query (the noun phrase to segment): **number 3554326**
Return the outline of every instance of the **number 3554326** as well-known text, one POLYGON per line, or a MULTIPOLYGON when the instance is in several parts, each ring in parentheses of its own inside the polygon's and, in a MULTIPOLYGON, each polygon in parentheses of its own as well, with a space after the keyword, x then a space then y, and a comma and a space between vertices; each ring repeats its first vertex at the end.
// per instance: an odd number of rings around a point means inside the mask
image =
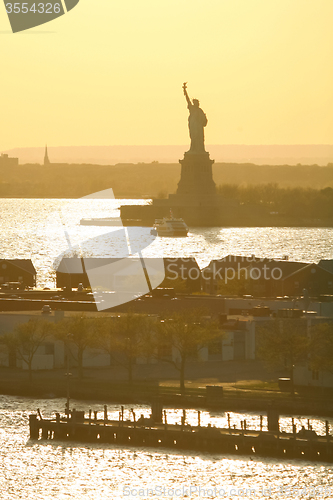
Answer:
POLYGON ((61 7, 60 3, 50 4, 52 3, 35 3, 29 7, 29 3, 19 3, 6 3, 6 10, 8 14, 14 13, 15 14, 23 13, 24 14, 30 13, 49 14, 53 14, 53 13, 57 14, 61 12, 61 7))

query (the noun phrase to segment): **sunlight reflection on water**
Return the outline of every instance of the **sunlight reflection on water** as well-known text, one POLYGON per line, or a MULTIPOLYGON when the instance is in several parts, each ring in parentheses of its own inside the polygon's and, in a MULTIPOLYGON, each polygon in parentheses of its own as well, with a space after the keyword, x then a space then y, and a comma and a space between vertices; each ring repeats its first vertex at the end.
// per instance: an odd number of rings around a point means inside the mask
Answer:
MULTIPOLYGON (((1 199, 1 240, 2 258, 31 258, 37 270, 39 286, 55 286, 55 274, 52 263, 64 251, 69 250, 58 211, 62 207, 65 227, 70 227, 71 241, 74 246, 77 241, 88 239, 102 233, 111 235, 105 246, 96 248, 93 244, 86 251, 85 256, 115 256, 119 242, 116 236, 112 234, 112 228, 97 228, 77 225, 82 217, 119 217, 119 206, 123 204, 145 204, 148 200, 73 200, 36 199, 1 199)), ((289 256, 290 260, 309 262, 317 262, 323 258, 333 258, 333 229, 329 228, 191 228, 187 238, 158 238, 145 250, 144 255, 148 257, 189 257, 194 256, 201 267, 208 265, 211 259, 233 254, 248 256, 254 254, 258 257, 279 258, 289 256)), ((139 244, 145 246, 145 236, 143 235, 139 244)))
MULTIPOLYGON (((122 494, 125 484, 131 488, 150 488, 161 485, 168 489, 193 486, 204 488, 250 488, 255 489, 259 498, 261 488, 267 489, 271 486, 271 499, 284 498, 289 500, 293 496, 281 494, 280 487, 326 487, 332 484, 333 474, 331 465, 303 461, 287 460, 280 463, 276 460, 242 456, 236 457, 202 453, 183 453, 165 449, 132 448, 108 445, 76 445, 60 442, 40 442, 30 441, 28 435, 28 414, 39 407, 44 417, 54 416, 54 412, 64 408, 65 399, 35 400, 2 396, 0 400, 0 426, 1 430, 0 459, 0 496, 1 500, 26 499, 65 499, 72 498, 76 500, 91 499, 115 500, 127 498, 122 494)), ((202 412, 203 423, 221 424, 225 426, 225 414, 202 412)), ((240 419, 246 418, 251 425, 258 421, 258 415, 231 413, 231 420, 239 426, 240 419)), ((75 408, 88 410, 88 407, 102 411, 102 404, 85 402, 75 402, 75 408)), ((180 421, 181 410, 173 411, 168 409, 168 421, 180 421)), ((188 410, 188 421, 196 425, 197 421, 197 411, 188 410)), ((109 405, 109 417, 118 416, 119 406, 109 405)), ((148 407, 135 405, 136 414, 148 414, 148 407)), ((244 495, 235 494, 227 498, 241 499, 244 495)), ((290 419, 283 417, 282 422, 285 426, 290 419)), ((125 418, 129 413, 129 407, 125 407, 125 418)), ((218 494, 205 498, 221 498, 218 494)), ((171 498, 167 494, 158 498, 171 498)), ((201 498, 193 493, 192 498, 201 498)), ((305 495, 297 497, 305 499, 305 495)))

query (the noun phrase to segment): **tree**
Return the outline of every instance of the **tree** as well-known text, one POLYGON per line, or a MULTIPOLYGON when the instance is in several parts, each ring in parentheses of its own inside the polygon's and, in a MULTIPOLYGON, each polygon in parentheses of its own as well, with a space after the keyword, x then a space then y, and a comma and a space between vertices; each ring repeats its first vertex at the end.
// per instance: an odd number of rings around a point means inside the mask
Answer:
POLYGON ((258 347, 257 352, 258 355, 268 367, 284 367, 288 370, 291 382, 291 394, 294 395, 294 370, 295 364, 305 361, 307 359, 309 344, 306 323, 304 320, 296 319, 276 319, 266 323, 258 328, 258 332, 257 343, 258 347))
POLYGON ((116 320, 115 327, 117 330, 115 341, 115 348, 119 353, 123 355, 122 359, 117 358, 117 361, 127 369, 129 385, 133 383, 133 369, 137 358, 141 356, 149 357, 151 350, 151 344, 150 340, 151 330, 151 323, 148 316, 138 315, 130 312, 120 317, 116 320))
POLYGON ((61 321, 56 326, 56 330, 58 338, 64 341, 68 351, 77 363, 78 369, 78 376, 81 380, 83 377, 83 356, 86 349, 94 346, 93 325, 92 319, 88 318, 81 314, 72 316, 61 321))
POLYGON ((311 329, 310 352, 310 365, 313 370, 322 370, 326 371, 333 372, 333 323, 324 323, 316 325, 311 329))
POLYGON ((6 334, 3 338, 4 343, 6 344, 9 351, 15 351, 17 357, 27 364, 29 375, 29 381, 31 384, 32 378, 32 366, 34 357, 38 349, 51 334, 53 330, 53 324, 49 322, 38 319, 31 319, 26 323, 24 323, 17 326, 13 333, 6 334))
POLYGON ((191 310, 180 313, 175 313, 166 318, 161 320, 157 332, 157 337, 156 354, 159 359, 171 363, 179 372, 181 393, 185 393, 185 371, 186 365, 189 359, 213 340, 223 334, 218 329, 216 324, 212 322, 205 322, 203 319, 203 313, 199 311, 195 311, 191 310), (170 348, 170 356, 165 356, 165 347, 170 348), (174 358, 172 351, 177 354, 174 358))
POLYGON ((115 351, 118 344, 118 338, 117 333, 119 329, 119 317, 111 316, 113 317, 106 317, 98 318, 94 323, 94 346, 102 350, 109 355, 110 365, 111 365, 114 358, 115 351))

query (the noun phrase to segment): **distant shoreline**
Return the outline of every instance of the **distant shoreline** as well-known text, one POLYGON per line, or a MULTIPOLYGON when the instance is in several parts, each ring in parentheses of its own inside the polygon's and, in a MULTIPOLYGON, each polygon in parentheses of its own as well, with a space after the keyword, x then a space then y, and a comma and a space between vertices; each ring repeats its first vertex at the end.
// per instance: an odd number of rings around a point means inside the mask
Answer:
MULTIPOLYGON (((117 199, 135 199, 168 198, 168 194, 177 192, 181 167, 179 163, 170 164, 156 163, 113 165, 115 166, 66 164, 34 165, 30 164, 11 167, 0 164, 0 197, 6 198, 73 199, 79 198, 111 187, 117 199)), ((213 164, 213 178, 218 190, 228 198, 233 197, 234 188, 244 191, 262 186, 270 189, 271 196, 275 191, 284 189, 313 190, 333 189, 333 166, 322 167, 314 165, 310 166, 303 165, 295 166, 260 166, 248 163, 217 163, 213 164), (224 190, 229 187, 229 194, 224 190)), ((245 193, 237 193, 244 199, 239 201, 245 201, 245 193)))
MULTIPOLYGON (((90 163, 98 163, 102 165, 120 163, 134 163, 142 162, 149 163, 153 161, 163 163, 170 163, 177 162, 189 148, 188 144, 164 144, 152 145, 147 144, 143 145, 59 146, 48 146, 48 153, 51 162, 90 163)), ((210 154, 211 158, 218 162, 236 162, 241 163, 250 162, 260 164, 266 163, 271 165, 275 163, 280 164, 289 163, 294 165, 298 163, 311 164, 326 164, 333 161, 333 144, 268 144, 264 145, 256 144, 206 144, 206 149, 210 154)), ((34 163, 43 161, 46 147, 16 147, 2 151, 12 157, 18 157, 22 163, 34 163)))
MULTIPOLYGON (((333 229, 333 222, 332 218, 327 219, 327 218, 322 219, 314 217, 312 218, 309 217, 305 218, 294 216, 275 215, 270 217, 266 214, 256 215, 254 219, 250 221, 244 221, 243 218, 233 217, 231 213, 230 216, 222 225, 216 226, 212 225, 211 227, 232 228, 274 227, 275 228, 298 228, 329 229, 333 229)), ((0 200, 72 200, 76 200, 81 198, 67 197, 50 197, 28 196, 0 196, 0 200)), ((119 200, 119 202, 126 202, 126 200, 140 200, 149 201, 153 198, 133 197, 116 197, 115 200, 119 200)), ((129 220, 123 219, 123 225, 127 227, 133 225, 129 220)), ((151 227, 152 224, 147 224, 146 220, 139 224, 139 225, 151 227)), ((134 210, 136 205, 129 205, 129 207, 133 207, 134 210)), ((138 225, 136 221, 135 225, 138 225)))

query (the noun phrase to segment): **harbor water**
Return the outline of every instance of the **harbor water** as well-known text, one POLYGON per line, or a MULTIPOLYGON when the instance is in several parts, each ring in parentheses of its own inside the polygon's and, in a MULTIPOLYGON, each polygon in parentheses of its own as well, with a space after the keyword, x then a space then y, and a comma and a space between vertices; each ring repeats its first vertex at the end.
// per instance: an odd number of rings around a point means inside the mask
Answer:
MULTIPOLYGON (((122 233, 119 237, 119 227, 103 227, 79 226, 80 219, 86 217, 119 217, 119 207, 123 204, 149 203, 147 200, 81 200, 31 199, 0 199, 2 233, 0 237, 2 258, 31 258, 37 271, 37 286, 55 287, 55 269, 64 253, 71 255, 80 242, 90 240, 90 245, 85 245, 84 257, 118 257, 122 233), (103 245, 94 243, 94 238, 104 234, 103 245)), ((303 262, 317 262, 321 259, 333 259, 333 228, 219 228, 191 228, 187 238, 149 238, 149 231, 135 233, 134 247, 144 248, 144 257, 195 257, 201 269, 209 264, 210 260, 224 257, 230 254, 281 259, 287 257, 291 260, 303 262)))
MULTIPOLYGON (((333 468, 331 464, 292 460, 263 459, 255 456, 224 456, 219 454, 180 452, 166 449, 140 448, 112 445, 79 444, 57 441, 29 441, 28 416, 39 407, 44 418, 54 417, 55 412, 64 409, 65 399, 44 399, 36 400, 3 396, 0 400, 0 496, 1 500, 25 499, 48 500, 52 499, 99 500, 134 498, 182 498, 231 498, 235 499, 252 498, 290 499, 295 498, 333 498, 333 468)), ((224 413, 202 411, 201 425, 226 426, 227 418, 224 413)), ((258 428, 260 420, 259 415, 231 413, 231 424, 239 427, 241 419, 246 419, 249 428, 258 428)), ((96 409, 102 419, 104 403, 71 401, 77 410, 96 409)), ((182 411, 169 409, 167 413, 168 423, 180 423, 182 411)), ((312 426, 319 433, 324 434, 324 421, 310 416, 312 426)), ((197 411, 187 410, 187 422, 197 426, 197 411)), ((118 418, 120 407, 115 405, 108 407, 109 418, 118 418)), ((281 429, 290 430, 291 417, 281 417, 281 429)), ((133 408, 137 415, 150 413, 148 407, 138 405, 133 408)), ((307 417, 295 420, 298 428, 307 424, 307 417)), ((130 415, 130 407, 125 407, 125 418, 130 415)))

